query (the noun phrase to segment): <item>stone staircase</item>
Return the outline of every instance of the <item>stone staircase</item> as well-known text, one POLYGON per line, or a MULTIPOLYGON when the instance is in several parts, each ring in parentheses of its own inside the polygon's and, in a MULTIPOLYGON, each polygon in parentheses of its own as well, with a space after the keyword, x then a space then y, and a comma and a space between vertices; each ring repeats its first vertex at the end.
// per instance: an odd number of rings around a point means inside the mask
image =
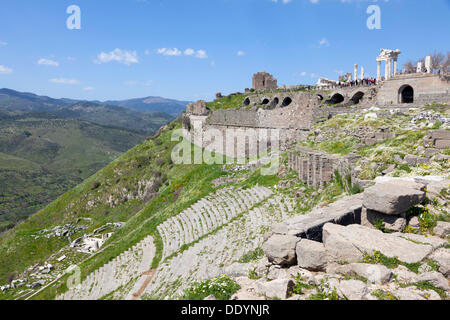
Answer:
POLYGON ((71 289, 57 298, 59 300, 98 300, 121 287, 124 286, 144 272, 149 271, 156 250, 150 235, 138 244, 121 254, 116 258, 92 273, 80 284, 76 287, 71 289))
POLYGON ((167 220, 156 228, 162 237, 164 248, 163 259, 178 251, 182 246, 196 241, 205 235, 215 230, 219 227, 227 223, 243 212, 250 209, 256 204, 266 199, 272 195, 272 190, 262 187, 257 186, 250 189, 241 189, 227 188, 219 190, 214 194, 202 199, 178 215, 167 220))
MULTIPOLYGON (((295 215, 295 200, 284 196, 278 195, 271 197, 216 232, 201 240, 184 251, 165 261, 161 264, 142 297, 146 298, 169 299, 174 298, 194 282, 216 277, 224 273, 225 268, 237 261, 245 254, 262 246, 264 239, 263 234, 268 231, 270 226, 274 223, 282 221, 295 215)), ((235 190, 232 194, 250 198, 256 201, 261 197, 268 194, 270 190, 257 187, 250 190, 235 190), (260 195, 256 195, 259 189, 260 195)), ((224 217, 233 212, 231 208, 218 210, 219 215, 224 217), (225 213, 226 209, 231 211, 225 213)), ((229 199, 225 195, 223 199, 229 199)), ((248 203, 247 207, 252 206, 248 203)))

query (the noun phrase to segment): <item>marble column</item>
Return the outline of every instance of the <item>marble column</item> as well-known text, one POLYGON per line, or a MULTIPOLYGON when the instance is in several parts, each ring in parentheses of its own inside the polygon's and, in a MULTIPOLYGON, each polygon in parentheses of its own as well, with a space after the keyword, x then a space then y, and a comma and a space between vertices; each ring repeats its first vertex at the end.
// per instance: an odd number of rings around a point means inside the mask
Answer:
POLYGON ((377 60, 377 81, 380 81, 381 79, 381 61, 377 60))
POLYGON ((388 80, 389 71, 389 67, 388 60, 383 61, 385 62, 385 80, 388 80))
POLYGON ((397 63, 398 59, 396 58, 394 58, 394 68, 393 75, 396 76, 397 74, 397 66, 398 68, 397 63))
POLYGON ((354 66, 354 79, 353 79, 355 82, 358 78, 358 66, 356 63, 354 66))
POLYGON ((386 79, 391 79, 392 73, 392 59, 389 59, 388 62, 388 78, 386 79))
POLYGON ((364 67, 361 67, 361 80, 363 80, 365 76, 364 69, 364 67))

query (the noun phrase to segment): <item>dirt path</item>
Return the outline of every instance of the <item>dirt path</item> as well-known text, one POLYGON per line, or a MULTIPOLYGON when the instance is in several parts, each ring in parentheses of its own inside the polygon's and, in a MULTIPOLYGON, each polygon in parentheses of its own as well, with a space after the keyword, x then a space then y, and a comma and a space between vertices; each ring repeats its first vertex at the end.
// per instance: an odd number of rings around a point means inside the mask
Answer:
POLYGON ((142 276, 146 276, 146 278, 144 282, 137 292, 132 294, 132 300, 137 300, 143 293, 151 281, 156 272, 156 269, 152 269, 140 275, 142 276))

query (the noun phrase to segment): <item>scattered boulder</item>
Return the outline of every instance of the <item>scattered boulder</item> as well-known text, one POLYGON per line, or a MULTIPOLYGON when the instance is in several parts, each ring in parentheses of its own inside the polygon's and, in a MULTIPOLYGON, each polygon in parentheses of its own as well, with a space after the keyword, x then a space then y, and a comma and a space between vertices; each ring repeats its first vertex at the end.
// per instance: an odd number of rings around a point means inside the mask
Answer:
POLYGON ((421 164, 426 164, 430 163, 430 159, 426 157, 422 157, 413 155, 407 155, 403 160, 407 162, 409 166, 413 167, 417 166, 421 164))
POLYGON ((449 277, 450 275, 450 249, 442 248, 437 250, 429 257, 434 261, 435 261, 439 268, 439 271, 447 277, 449 277))
POLYGON ((446 222, 438 221, 436 226, 433 230, 433 233, 441 237, 448 237, 450 234, 450 223, 446 222))
POLYGON ((344 280, 339 283, 338 290, 338 295, 349 300, 363 300, 366 295, 367 295, 368 291, 367 285, 361 281, 357 280, 344 280))
POLYGON ((311 285, 313 285, 315 282, 315 277, 313 273, 309 271, 298 266, 294 266, 288 269, 288 273, 291 278, 296 278, 299 276, 301 277, 302 281, 311 285))
POLYGON ((393 292, 394 296, 399 300, 405 300, 409 301, 414 300, 426 300, 425 296, 424 298, 424 293, 418 290, 414 287, 409 287, 405 288, 401 288, 393 292))
POLYGON ((313 271, 321 271, 325 270, 327 263, 327 254, 325 248, 323 244, 318 242, 305 239, 303 239, 299 242, 298 242, 296 247, 297 261, 298 265, 302 268, 313 271))
POLYGON ((382 184, 378 184, 365 190, 364 195, 363 205, 368 209, 389 215, 400 215, 404 213, 413 206, 423 202, 425 198, 425 193, 416 189, 392 183, 384 183, 382 184))
POLYGON ((402 265, 399 265, 398 267, 393 270, 393 272, 396 277, 397 281, 398 281, 401 283, 408 283, 412 282, 416 279, 417 275, 416 273, 409 271, 409 269, 402 265))
POLYGON ((266 277, 269 280, 284 279, 288 279, 290 278, 287 269, 284 269, 277 265, 272 265, 269 269, 269 270, 266 277))
POLYGON ((284 279, 272 280, 274 281, 266 282, 265 280, 257 282, 257 290, 260 294, 264 295, 269 298, 275 299, 277 298, 281 299, 285 299, 289 296, 292 291, 295 284, 292 280, 284 279))
POLYGON ((360 225, 351 225, 346 227, 328 223, 323 227, 323 241, 328 254, 328 262, 360 262, 363 257, 363 253, 371 254, 375 251, 379 251, 386 256, 391 258, 396 257, 401 261, 408 263, 415 263, 424 260, 433 250, 432 246, 419 244, 391 234, 385 234, 378 230, 371 229, 360 225))
POLYGON ((365 278, 372 283, 385 283, 389 282, 393 274, 391 270, 386 267, 382 265, 367 264, 361 263, 354 263, 346 265, 340 266, 336 268, 335 272, 343 274, 352 275, 357 275, 361 277, 365 278))
POLYGON ((417 281, 423 281, 431 283, 434 287, 442 289, 446 291, 450 289, 447 279, 440 273, 435 271, 431 271, 433 272, 428 272, 421 274, 417 277, 417 281))
POLYGON ((263 245, 263 249, 269 261, 275 264, 285 266, 290 266, 296 264, 296 244, 301 240, 297 237, 289 235, 279 235, 275 234, 263 245))
POLYGON ((414 217, 410 218, 409 223, 408 223, 410 227, 415 228, 419 228, 420 226, 420 222, 418 218, 419 217, 413 216, 414 217))

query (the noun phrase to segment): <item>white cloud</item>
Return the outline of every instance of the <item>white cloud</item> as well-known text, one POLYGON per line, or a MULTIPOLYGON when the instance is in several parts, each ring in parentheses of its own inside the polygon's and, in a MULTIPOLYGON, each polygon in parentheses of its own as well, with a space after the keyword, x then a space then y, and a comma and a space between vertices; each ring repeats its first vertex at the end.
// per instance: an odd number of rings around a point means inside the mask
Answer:
POLYGON ((237 54, 237 56, 244 56, 246 53, 243 51, 238 51, 237 54))
POLYGON ((0 40, 0 46, 6 46, 8 43, 0 40))
POLYGON ((201 59, 207 59, 208 57, 206 53, 206 51, 202 50, 197 50, 195 57, 201 59))
POLYGON ((53 60, 42 58, 38 60, 38 64, 41 65, 43 65, 57 67, 59 66, 59 62, 53 60))
POLYGON ((184 51, 184 55, 189 56, 193 56, 195 54, 195 50, 191 48, 189 48, 184 51))
POLYGON ((13 69, 7 67, 2 65, 0 65, 0 74, 4 75, 7 74, 11 74, 13 71, 13 69))
POLYGON ((61 78, 55 78, 48 80, 53 83, 59 84, 76 85, 80 83, 79 81, 75 79, 61 78))
POLYGON ((96 89, 93 87, 86 87, 82 90, 87 91, 92 91, 96 89))
POLYGON ((319 47, 325 47, 323 46, 327 47, 331 45, 330 44, 329 42, 326 38, 322 38, 319 42, 319 47))
POLYGON ((318 4, 319 2, 319 0, 310 0, 310 3, 314 4, 318 4))
POLYGON ((301 72, 301 76, 306 76, 307 72, 301 72))
POLYGON ((112 51, 108 53, 103 52, 99 54, 98 54, 97 58, 94 62, 97 64, 108 63, 114 61, 115 61, 122 64, 129 65, 133 64, 134 63, 139 63, 139 60, 136 51, 128 51, 117 48, 112 51))
POLYGON ((208 58, 207 54, 205 50, 195 50, 191 48, 186 48, 183 52, 177 48, 161 48, 156 50, 157 54, 163 55, 166 56, 180 56, 182 55, 189 56, 201 59, 206 59, 208 58))
POLYGON ((166 56, 181 56, 182 54, 182 52, 177 48, 168 48, 170 49, 164 48, 159 48, 161 49, 157 49, 157 53, 166 56))

